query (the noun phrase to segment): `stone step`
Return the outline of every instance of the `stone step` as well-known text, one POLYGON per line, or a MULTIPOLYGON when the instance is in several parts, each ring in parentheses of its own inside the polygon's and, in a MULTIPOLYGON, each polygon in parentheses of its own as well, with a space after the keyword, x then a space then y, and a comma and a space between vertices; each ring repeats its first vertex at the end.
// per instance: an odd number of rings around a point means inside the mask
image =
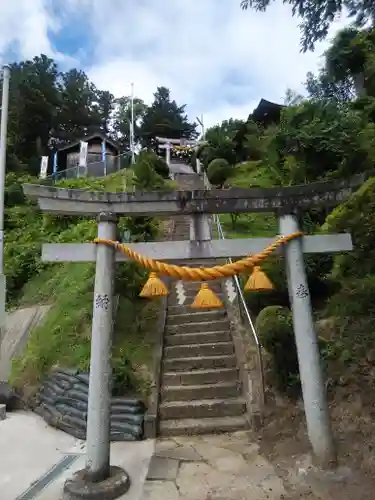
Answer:
POLYGON ((184 305, 177 305, 175 301, 170 299, 167 306, 167 317, 169 317, 183 314, 187 314, 191 315, 192 321, 196 322, 195 321, 195 315, 212 312, 221 312, 226 317, 226 312, 225 308, 207 309, 195 309, 190 307, 193 302, 194 297, 190 297, 186 301, 184 305))
POLYGON ((237 366, 236 359, 235 355, 225 356, 194 357, 179 359, 163 359, 163 367, 165 372, 176 371, 187 371, 203 369, 226 368, 233 368, 237 366))
POLYGON ((168 310, 167 319, 167 325, 184 325, 191 322, 195 323, 200 322, 210 322, 216 320, 221 320, 226 319, 226 311, 223 309, 209 310, 205 310, 194 312, 194 310, 189 307, 190 311, 174 314, 174 312, 168 310))
POLYGON ((243 398, 237 397, 238 398, 218 399, 209 399, 193 401, 178 401, 164 402, 160 404, 160 414, 161 418, 166 419, 195 418, 223 417, 228 416, 239 416, 245 413, 246 409, 246 406, 243 398))
POLYGON ((165 372, 163 376, 163 382, 168 386, 192 385, 203 384, 213 384, 221 382, 233 382, 238 380, 238 369, 235 367, 231 368, 224 368, 204 369, 189 371, 177 371, 165 372))
MULTIPOLYGON (((225 331, 229 330, 229 323, 226 319, 222 320, 209 321, 201 322, 191 322, 183 326, 183 333, 196 333, 216 331, 225 331)), ((182 325, 169 325, 167 324, 165 328, 165 335, 171 335, 181 333, 182 325)))
POLYGON ((176 345, 170 346, 164 348, 164 359, 167 360, 174 359, 189 358, 203 356, 216 356, 231 355, 234 353, 233 342, 220 342, 222 343, 180 345, 176 345))
POLYGON ((215 384, 192 385, 170 386, 163 386, 161 390, 161 395, 162 401, 170 402, 171 401, 190 401, 194 400, 217 399, 234 398, 239 396, 239 385, 235 382, 223 382, 215 384))
POLYGON ((196 419, 192 419, 164 420, 160 422, 160 436, 164 437, 201 435, 208 434, 215 434, 239 431, 240 430, 245 430, 249 428, 249 423, 246 414, 242 416, 230 417, 219 417, 196 419))
POLYGON ((184 346, 194 344, 205 344, 226 342, 230 342, 232 339, 231 335, 229 331, 220 331, 216 332, 194 333, 188 333, 169 335, 165 336, 165 346, 184 346))

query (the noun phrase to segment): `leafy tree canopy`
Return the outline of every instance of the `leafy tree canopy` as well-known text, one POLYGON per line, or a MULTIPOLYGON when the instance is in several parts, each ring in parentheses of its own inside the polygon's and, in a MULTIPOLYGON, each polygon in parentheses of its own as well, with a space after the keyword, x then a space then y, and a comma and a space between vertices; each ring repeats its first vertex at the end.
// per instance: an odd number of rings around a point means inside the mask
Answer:
MULTIPOLYGON (((374 25, 375 17, 375 4, 373 0, 283 0, 283 4, 288 4, 292 6, 293 15, 297 15, 302 20, 300 25, 301 31, 301 45, 304 52, 314 49, 315 43, 323 39, 327 36, 330 25, 338 16, 344 13, 344 9, 347 11, 357 27, 364 27, 369 21, 374 25)), ((276 0, 241 0, 241 7, 245 10, 250 8, 264 12, 276 0)))

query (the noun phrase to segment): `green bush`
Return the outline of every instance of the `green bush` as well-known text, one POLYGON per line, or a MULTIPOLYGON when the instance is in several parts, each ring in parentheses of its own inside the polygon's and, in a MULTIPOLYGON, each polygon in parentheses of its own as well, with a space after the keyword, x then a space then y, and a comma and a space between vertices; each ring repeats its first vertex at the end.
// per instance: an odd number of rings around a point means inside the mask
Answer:
POLYGON ((338 232, 350 232, 353 240, 353 251, 335 256, 334 261, 333 276, 338 279, 358 277, 365 277, 375 272, 375 177, 371 177, 366 183, 344 203, 335 208, 327 218, 322 230, 329 233, 338 232))
POLYGON ((153 168, 151 164, 147 161, 143 160, 138 160, 134 167, 134 185, 137 190, 145 190, 157 189, 161 188, 164 184, 164 180, 153 168))
POLYGON ((299 374, 297 351, 294 338, 292 315, 288 308, 280 306, 269 306, 261 311, 256 320, 256 328, 263 346, 270 355, 272 360, 271 377, 271 382, 279 391, 294 396, 298 395, 300 391, 299 374))
POLYGON ((169 178, 169 168, 165 160, 154 152, 152 151, 142 151, 138 156, 136 164, 140 164, 144 163, 149 165, 150 168, 163 178, 165 179, 169 178))
POLYGON ((229 177, 232 169, 228 162, 224 159, 217 158, 211 161, 208 166, 207 173, 208 178, 211 184, 215 186, 222 186, 229 177))

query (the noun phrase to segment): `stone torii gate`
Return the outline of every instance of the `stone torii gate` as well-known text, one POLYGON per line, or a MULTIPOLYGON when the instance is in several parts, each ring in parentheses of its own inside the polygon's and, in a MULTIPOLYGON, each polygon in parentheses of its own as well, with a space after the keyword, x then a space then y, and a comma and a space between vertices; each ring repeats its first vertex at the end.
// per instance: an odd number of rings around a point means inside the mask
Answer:
MULTIPOLYGON (((269 238, 258 238, 227 240, 211 240, 208 217, 212 214, 229 213, 273 212, 278 215, 280 234, 285 235, 299 231, 297 212, 315 207, 334 206, 342 202, 365 181, 365 176, 359 175, 348 181, 325 182, 284 188, 211 190, 156 192, 114 193, 93 192, 26 184, 23 189, 27 196, 37 201, 41 210, 49 213, 95 217, 98 221, 98 238, 116 241, 116 222, 118 216, 144 216, 165 217, 180 215, 189 215, 191 219, 190 241, 158 242, 129 244, 128 247, 150 258, 166 261, 240 257, 259 252, 276 240, 269 238)), ((73 481, 68 481, 65 486, 67 494, 87 487, 96 495, 103 490, 109 494, 110 485, 116 484, 116 491, 125 490, 129 480, 126 472, 109 467, 110 445, 109 441, 110 419, 111 366, 110 357, 112 330, 112 310, 114 271, 115 263, 128 260, 124 255, 105 245, 84 243, 80 244, 43 244, 42 261, 47 262, 96 262, 92 331, 88 412, 87 427, 87 456, 86 469, 73 481)), ((320 235, 302 236, 288 243, 285 249, 288 285, 290 295, 308 433, 314 453, 322 464, 333 461, 335 457, 318 349, 304 264, 303 253, 328 253, 352 250, 351 236, 347 234, 320 235)), ((102 498, 116 498, 113 493, 102 498)))
MULTIPOLYGON (((195 148, 199 146, 200 142, 196 140, 180 139, 174 139, 162 137, 156 137, 156 139, 160 144, 158 147, 165 150, 165 159, 167 164, 170 169, 171 165, 171 150, 173 145, 182 146, 191 146, 195 148)), ((170 177, 173 179, 174 175, 171 171, 170 177)), ((198 171, 199 174, 199 168, 198 171)))

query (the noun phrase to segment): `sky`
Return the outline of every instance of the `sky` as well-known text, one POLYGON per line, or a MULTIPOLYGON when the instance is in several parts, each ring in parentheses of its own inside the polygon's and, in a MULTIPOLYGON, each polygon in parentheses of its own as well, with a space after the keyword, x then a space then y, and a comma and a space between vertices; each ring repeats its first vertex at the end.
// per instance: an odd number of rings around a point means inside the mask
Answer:
POLYGON ((135 95, 150 103, 157 86, 170 87, 172 97, 179 105, 186 104, 186 111, 191 119, 203 115, 206 128, 228 118, 247 118, 261 98, 283 103, 287 87, 302 94, 307 71, 316 71, 322 63, 322 55, 334 33, 346 23, 345 18, 336 21, 327 40, 317 45, 316 50, 305 54, 300 53, 300 33, 297 18, 293 18, 290 7, 277 0, 266 13, 241 10, 239 0, 0 0, 0 63, 29 58, 43 53, 55 59, 63 71, 75 67, 85 71, 98 88, 111 91, 116 97, 129 95, 132 81, 135 95))

